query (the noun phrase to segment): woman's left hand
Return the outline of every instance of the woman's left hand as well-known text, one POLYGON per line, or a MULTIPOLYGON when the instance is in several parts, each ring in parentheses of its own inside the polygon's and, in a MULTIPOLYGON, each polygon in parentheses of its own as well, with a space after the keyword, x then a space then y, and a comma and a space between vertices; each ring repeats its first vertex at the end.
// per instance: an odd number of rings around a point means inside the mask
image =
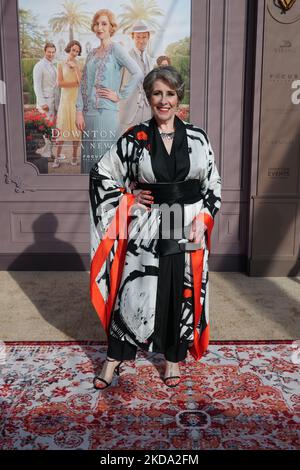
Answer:
POLYGON ((192 221, 189 239, 192 242, 197 243, 201 242, 202 247, 205 246, 205 240, 204 238, 207 227, 204 222, 196 218, 192 221))
POLYGON ((102 97, 111 100, 112 102, 116 102, 120 101, 120 99, 116 92, 108 88, 102 87, 98 87, 100 88, 96 88, 96 93, 98 97, 102 97))

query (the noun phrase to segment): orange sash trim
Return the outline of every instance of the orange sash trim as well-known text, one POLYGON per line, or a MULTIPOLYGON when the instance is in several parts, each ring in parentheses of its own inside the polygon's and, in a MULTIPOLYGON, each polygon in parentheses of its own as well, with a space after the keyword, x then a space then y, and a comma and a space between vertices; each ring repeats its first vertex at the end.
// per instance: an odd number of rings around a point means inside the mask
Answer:
MULTIPOLYGON (((192 346, 188 349, 195 360, 199 360, 207 349, 209 342, 209 323, 206 327, 204 331, 202 331, 200 336, 197 326, 200 322, 202 311, 201 297, 202 277, 203 269, 204 249, 196 250, 191 253, 191 262, 193 275, 194 289, 194 340, 192 346)), ((207 246, 210 251, 211 244, 211 234, 214 223, 213 217, 206 213, 200 213, 196 218, 202 219, 207 227, 207 246)))
POLYGON ((111 223, 98 247, 91 263, 90 276, 90 291, 91 301, 99 317, 104 329, 108 336, 111 316, 115 302, 122 275, 128 240, 127 231, 129 219, 129 211, 131 207, 135 202, 135 197, 131 194, 124 194, 116 211, 116 213, 111 223), (112 232, 112 226, 115 232, 115 237, 119 236, 117 248, 111 267, 110 274, 110 292, 106 303, 102 295, 96 282, 96 279, 113 246, 115 239, 109 236, 112 232))

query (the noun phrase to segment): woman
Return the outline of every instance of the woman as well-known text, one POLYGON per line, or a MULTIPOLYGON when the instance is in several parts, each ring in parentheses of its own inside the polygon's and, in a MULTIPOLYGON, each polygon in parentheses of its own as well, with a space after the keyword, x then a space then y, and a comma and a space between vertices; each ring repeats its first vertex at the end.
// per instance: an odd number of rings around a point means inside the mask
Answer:
MULTIPOLYGON (((58 85, 62 90, 57 116, 56 126, 60 133, 57 144, 57 157, 61 156, 61 152, 64 141, 69 141, 73 143, 73 155, 71 165, 77 165, 77 152, 80 141, 80 133, 77 128, 75 123, 76 119, 76 104, 78 92, 78 88, 81 80, 81 68, 76 58, 81 55, 81 45, 77 40, 72 40, 66 46, 65 51, 68 55, 67 59, 63 62, 59 63, 57 69, 57 75, 58 85)), ((54 167, 58 167, 59 163, 56 159, 53 165, 54 167)))
POLYGON ((142 72, 123 46, 112 41, 112 37, 117 29, 117 25, 114 14, 110 10, 100 9, 94 16, 91 29, 100 41, 100 46, 91 50, 87 57, 83 72, 81 84, 77 102, 77 112, 76 125, 82 132, 82 163, 81 167, 82 173, 89 173, 90 169, 99 159, 102 154, 111 147, 118 137, 117 133, 120 126, 118 114, 118 102, 128 97, 143 78, 142 72), (122 75, 124 66, 130 72, 131 78, 126 86, 120 89, 122 75))
POLYGON ((221 182, 214 160, 214 156, 206 133, 201 129, 180 120, 176 115, 178 106, 184 95, 184 83, 179 73, 171 65, 153 69, 145 78, 143 86, 153 113, 152 119, 129 129, 92 169, 90 175, 90 196, 92 220, 92 230, 91 299, 108 335, 107 359, 100 375, 94 378, 94 388, 102 389, 110 385, 114 371, 118 372, 121 361, 134 359, 138 347, 148 351, 164 353, 166 360, 164 383, 170 387, 178 385, 180 378, 179 362, 185 359, 188 349, 196 360, 200 359, 208 345, 209 332, 208 311, 208 257, 214 217, 221 205, 221 182), (168 207, 174 208, 174 218, 168 218, 168 207), (174 220, 168 228, 169 219, 174 220))

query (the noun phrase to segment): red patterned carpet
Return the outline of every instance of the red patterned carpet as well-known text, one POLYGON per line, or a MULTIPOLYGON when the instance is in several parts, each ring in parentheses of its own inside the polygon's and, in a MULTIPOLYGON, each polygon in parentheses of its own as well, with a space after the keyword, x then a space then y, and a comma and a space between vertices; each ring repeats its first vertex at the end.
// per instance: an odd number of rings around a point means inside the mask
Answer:
POLYGON ((295 349, 300 345, 289 341, 272 342, 212 342, 206 355, 197 364, 190 355, 182 366, 182 384, 174 389, 167 388, 162 382, 164 363, 162 355, 139 352, 136 362, 128 361, 122 368, 120 378, 116 377, 112 386, 101 392, 93 390, 92 381, 95 372, 100 370, 106 349, 104 345, 86 342, 66 343, 0 343, 0 393, 1 419, 0 449, 142 449, 146 450, 175 449, 300 449, 300 398, 299 355, 295 349))

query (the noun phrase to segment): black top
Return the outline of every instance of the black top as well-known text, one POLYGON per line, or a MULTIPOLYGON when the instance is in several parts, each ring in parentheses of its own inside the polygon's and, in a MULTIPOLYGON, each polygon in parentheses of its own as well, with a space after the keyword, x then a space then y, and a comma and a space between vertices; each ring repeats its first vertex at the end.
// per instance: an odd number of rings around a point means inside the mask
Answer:
POLYGON ((170 154, 170 156, 168 153, 159 132, 156 120, 152 118, 149 123, 149 130, 150 152, 153 171, 156 178, 157 182, 173 182, 185 180, 190 170, 190 163, 187 138, 185 125, 176 115, 174 121, 175 133, 170 154))

